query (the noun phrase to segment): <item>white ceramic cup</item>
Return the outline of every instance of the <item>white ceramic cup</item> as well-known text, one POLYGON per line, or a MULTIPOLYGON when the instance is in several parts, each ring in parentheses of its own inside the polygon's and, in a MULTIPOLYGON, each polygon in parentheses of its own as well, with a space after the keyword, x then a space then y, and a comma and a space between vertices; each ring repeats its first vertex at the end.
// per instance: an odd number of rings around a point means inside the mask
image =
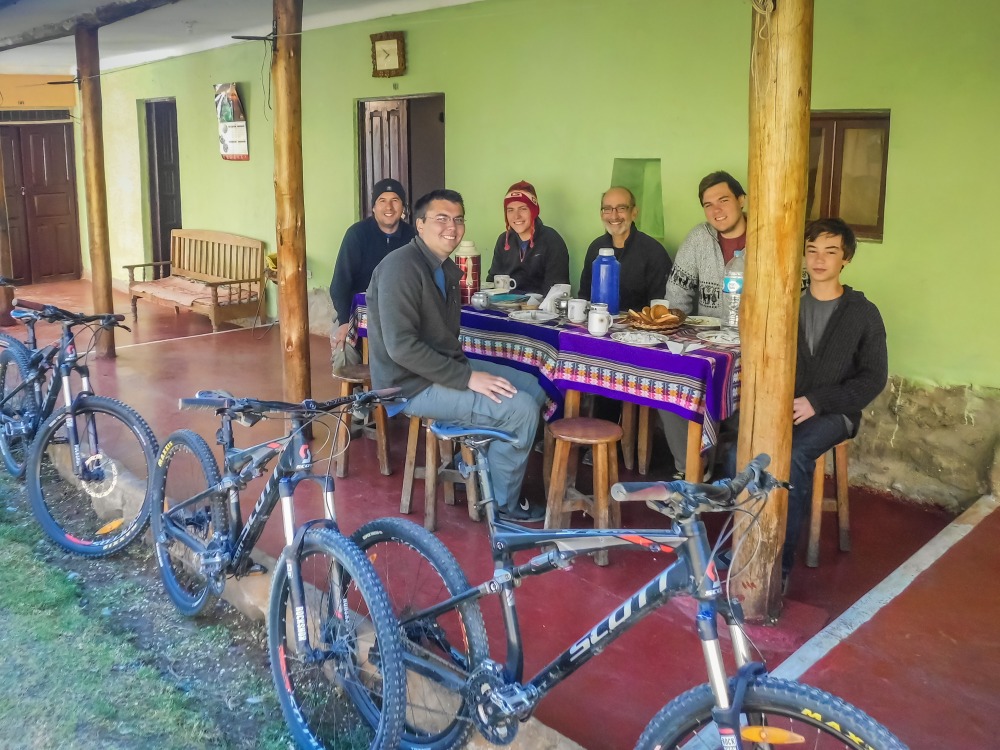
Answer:
POLYGON ((570 321, 577 323, 582 323, 587 321, 587 308, 588 304, 587 300, 579 298, 573 298, 568 301, 567 310, 567 316, 570 321))
POLYGON ((496 275, 494 278, 494 287, 498 293, 503 293, 516 288, 516 280, 508 275, 496 275))
POLYGON ((596 336, 603 336, 607 334, 612 323, 612 317, 608 311, 606 304, 600 303, 596 304, 592 304, 588 319, 588 330, 591 335, 596 336))
POLYGON ((665 299, 653 299, 650 303, 650 307, 656 307, 657 305, 661 305, 669 309, 670 305, 669 300, 665 299))

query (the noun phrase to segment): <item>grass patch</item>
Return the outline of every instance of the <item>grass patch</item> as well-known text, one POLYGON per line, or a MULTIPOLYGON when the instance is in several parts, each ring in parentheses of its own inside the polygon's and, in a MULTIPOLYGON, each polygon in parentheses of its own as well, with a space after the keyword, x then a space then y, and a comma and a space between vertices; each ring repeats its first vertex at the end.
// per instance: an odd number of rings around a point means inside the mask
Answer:
POLYGON ((3 634, 4 658, 0 660, 0 747, 39 748, 155 748, 159 749, 240 748, 284 750, 290 746, 267 670, 233 663, 234 637, 223 625, 197 626, 163 607, 163 594, 156 581, 144 583, 108 575, 102 584, 89 582, 87 565, 130 565, 128 557, 116 562, 85 563, 77 577, 47 559, 62 556, 40 533, 30 514, 7 506, 25 506, 22 489, 5 476, 0 477, 0 630, 3 634), (153 636, 145 649, 134 646, 135 633, 116 631, 112 619, 141 624, 153 636), (152 599, 169 621, 145 619, 152 599), (242 735, 234 738, 231 725, 242 722, 242 735), (211 665, 228 657, 221 675, 211 665), (187 667, 200 667, 201 672, 184 672, 187 667))

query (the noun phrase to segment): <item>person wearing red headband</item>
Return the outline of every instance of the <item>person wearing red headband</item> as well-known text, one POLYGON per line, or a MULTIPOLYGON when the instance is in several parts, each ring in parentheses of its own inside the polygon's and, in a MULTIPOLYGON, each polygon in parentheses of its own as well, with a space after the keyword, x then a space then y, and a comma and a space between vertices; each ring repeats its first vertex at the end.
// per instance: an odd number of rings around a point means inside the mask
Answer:
POLYGON ((498 237, 494 250, 493 260, 487 276, 487 281, 492 281, 495 275, 510 275, 516 280, 516 292, 545 294, 555 283, 569 283, 569 258, 567 246, 557 231, 543 224, 539 216, 540 210, 535 188, 525 180, 511 185, 503 200, 505 215, 505 231, 498 237))

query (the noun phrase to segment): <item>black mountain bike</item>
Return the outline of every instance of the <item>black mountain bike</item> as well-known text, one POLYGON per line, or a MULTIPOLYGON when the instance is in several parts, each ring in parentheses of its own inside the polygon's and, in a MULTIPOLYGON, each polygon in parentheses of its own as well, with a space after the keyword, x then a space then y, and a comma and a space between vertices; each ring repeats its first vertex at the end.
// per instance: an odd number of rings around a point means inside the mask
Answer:
POLYGON ((711 485, 676 482, 613 485, 614 500, 645 500, 673 519, 670 529, 596 529, 534 530, 497 519, 485 450, 492 439, 512 441, 514 436, 498 431, 433 424, 437 437, 460 441, 475 453, 475 466, 462 469, 477 472, 495 569, 492 579, 471 587, 451 552, 425 529, 402 519, 379 519, 366 524, 353 536, 379 572, 403 631, 409 697, 402 747, 443 749, 462 746, 474 727, 493 744, 509 744, 545 694, 647 615, 675 596, 688 595, 699 601, 696 628, 706 660, 709 682, 673 700, 653 718, 636 746, 643 750, 674 748, 767 748, 788 744, 811 748, 852 748, 868 750, 899 750, 905 746, 876 721, 838 698, 806 685, 769 677, 763 664, 751 660, 751 645, 742 628, 742 612, 738 601, 725 598, 700 512, 734 510, 737 496, 746 488, 757 506, 780 482, 764 471, 770 458, 760 455, 738 477, 711 485), (652 552, 673 551, 678 558, 528 681, 523 680, 523 651, 514 592, 524 578, 565 568, 573 558, 613 547, 652 552), (489 659, 487 636, 478 600, 490 594, 498 594, 506 632, 506 662, 501 664, 489 659), (734 675, 726 674, 717 621, 720 615, 729 628, 737 667, 734 675), (544 550, 523 564, 514 564, 513 553, 538 548, 544 550))
POLYGON ((28 326, 30 346, 34 346, 34 324, 40 320, 61 323, 60 341, 39 349, 9 346, 0 351, 0 449, 6 469, 15 477, 25 477, 33 513, 47 535, 64 549, 84 556, 99 557, 118 551, 143 533, 149 518, 149 480, 158 446, 152 431, 139 414, 119 400, 93 395, 86 358, 94 343, 82 354, 75 347, 79 328, 94 332, 120 326, 124 316, 108 314, 86 315, 24 301, 16 301, 12 316, 28 326), (75 394, 73 384, 78 378, 81 390, 75 394), (61 396, 63 407, 55 408, 61 396))
POLYGON ((389 602, 370 563, 336 525, 333 477, 309 473, 315 460, 303 430, 320 416, 350 410, 360 416, 399 390, 360 393, 326 402, 287 403, 234 397, 227 393, 207 391, 179 402, 182 409, 209 409, 222 419, 216 440, 223 448, 223 473, 205 439, 187 429, 169 435, 157 461, 154 482, 153 534, 157 560, 166 591, 181 612, 196 617, 223 592, 227 576, 240 577, 265 571, 249 557, 279 499, 285 542, 272 579, 267 623, 271 669, 285 719, 296 742, 307 748, 396 748, 401 734, 405 699, 405 678, 400 631, 389 602), (233 420, 250 427, 269 415, 289 420, 284 436, 242 449, 235 447, 233 420), (296 527, 293 499, 297 486, 306 481, 320 484, 326 517, 296 527), (246 524, 241 518, 240 492, 277 457, 276 463, 246 524))

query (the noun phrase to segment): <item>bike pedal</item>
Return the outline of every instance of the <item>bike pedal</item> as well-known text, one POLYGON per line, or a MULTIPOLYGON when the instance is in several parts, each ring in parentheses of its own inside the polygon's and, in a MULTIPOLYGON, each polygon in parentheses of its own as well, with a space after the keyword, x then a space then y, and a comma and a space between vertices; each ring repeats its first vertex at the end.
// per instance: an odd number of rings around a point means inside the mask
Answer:
POLYGON ((269 569, 259 563, 255 563, 250 566, 242 573, 241 577, 260 575, 267 574, 269 569))

